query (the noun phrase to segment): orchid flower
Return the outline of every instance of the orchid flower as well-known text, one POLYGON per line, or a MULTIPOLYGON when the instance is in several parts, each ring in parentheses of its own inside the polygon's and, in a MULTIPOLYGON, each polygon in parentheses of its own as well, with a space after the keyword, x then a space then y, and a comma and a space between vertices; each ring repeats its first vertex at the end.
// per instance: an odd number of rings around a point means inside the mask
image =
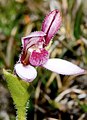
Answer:
POLYGON ((19 60, 15 65, 14 69, 17 75, 22 79, 28 82, 30 82, 36 78, 37 74, 37 72, 35 68, 36 67, 40 66, 57 73, 60 74, 66 75, 83 74, 84 72, 85 71, 76 65, 65 60, 60 59, 56 58, 49 58, 49 51, 46 50, 47 45, 49 44, 52 39, 59 29, 61 25, 61 16, 59 11, 58 10, 54 10, 48 14, 45 18, 42 24, 42 26, 41 31, 40 31, 33 32, 27 36, 22 38, 22 48, 23 46, 22 52, 20 56, 19 60))

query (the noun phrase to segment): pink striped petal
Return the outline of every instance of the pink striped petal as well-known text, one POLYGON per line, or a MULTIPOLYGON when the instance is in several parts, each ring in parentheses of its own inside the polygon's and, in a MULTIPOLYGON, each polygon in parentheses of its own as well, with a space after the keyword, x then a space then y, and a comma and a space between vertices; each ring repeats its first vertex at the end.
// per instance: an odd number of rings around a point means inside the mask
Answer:
POLYGON ((49 55, 48 51, 47 51, 44 49, 38 49, 41 51, 38 52, 34 50, 30 56, 29 61, 31 64, 31 65, 36 66, 40 66, 47 62, 48 58, 49 60, 49 55))
POLYGON ((23 66, 23 64, 19 63, 17 63, 14 68, 15 71, 18 76, 22 79, 27 82, 31 82, 32 81, 36 78, 37 74, 37 73, 36 69, 32 66, 31 65, 23 66))
POLYGON ((50 70, 59 74, 68 75, 74 75, 79 74, 79 75, 84 73, 84 70, 79 67, 76 65, 72 63, 65 60, 54 58, 53 59, 49 59, 43 66, 44 67, 49 70, 50 70))
POLYGON ((61 16, 59 11, 57 10, 55 10, 51 12, 47 15, 42 24, 42 31, 46 33, 46 36, 45 45, 48 45, 53 36, 55 35, 60 27, 61 23, 61 16))
POLYGON ((30 33, 28 36, 24 37, 22 37, 22 41, 21 39, 22 43, 22 45, 24 48, 31 39, 32 38, 33 39, 37 39, 37 38, 46 36, 46 34, 42 31, 38 31, 30 33))

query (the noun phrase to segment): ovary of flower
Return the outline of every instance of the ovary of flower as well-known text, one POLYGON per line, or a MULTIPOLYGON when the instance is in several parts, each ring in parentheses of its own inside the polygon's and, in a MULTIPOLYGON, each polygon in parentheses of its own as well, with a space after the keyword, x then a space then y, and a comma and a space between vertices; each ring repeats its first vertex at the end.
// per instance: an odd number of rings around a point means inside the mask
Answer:
POLYGON ((85 71, 76 65, 69 62, 68 61, 56 58, 49 59, 49 53, 46 49, 45 47, 47 47, 52 39, 53 37, 57 32, 60 27, 61 23, 61 16, 59 11, 57 10, 53 10, 55 11, 50 12, 45 18, 42 24, 42 26, 41 31, 33 32, 28 36, 22 38, 22 48, 23 46, 22 52, 20 56, 19 61, 16 65, 15 63, 14 69, 17 75, 22 79, 28 82, 30 82, 35 79, 37 75, 37 71, 36 71, 35 67, 40 66, 57 73, 60 74, 66 75, 83 74, 84 72, 85 71))

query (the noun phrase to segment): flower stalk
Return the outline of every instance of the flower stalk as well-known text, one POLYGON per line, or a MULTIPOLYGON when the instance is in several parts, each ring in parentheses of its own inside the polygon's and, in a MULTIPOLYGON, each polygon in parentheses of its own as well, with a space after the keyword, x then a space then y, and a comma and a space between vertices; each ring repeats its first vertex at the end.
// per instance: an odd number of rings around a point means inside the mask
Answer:
POLYGON ((27 120, 27 115, 25 106, 20 106, 22 107, 18 107, 17 112, 17 119, 15 120, 27 120))

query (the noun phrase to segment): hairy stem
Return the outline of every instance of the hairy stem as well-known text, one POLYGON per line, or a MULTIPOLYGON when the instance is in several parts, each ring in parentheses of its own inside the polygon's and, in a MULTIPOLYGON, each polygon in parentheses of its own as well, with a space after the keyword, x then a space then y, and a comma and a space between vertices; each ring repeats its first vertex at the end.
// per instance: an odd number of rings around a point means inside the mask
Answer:
POLYGON ((27 115, 26 111, 26 107, 22 106, 24 107, 19 107, 17 110, 17 119, 15 120, 27 120, 26 117, 27 119, 26 115, 27 115))

